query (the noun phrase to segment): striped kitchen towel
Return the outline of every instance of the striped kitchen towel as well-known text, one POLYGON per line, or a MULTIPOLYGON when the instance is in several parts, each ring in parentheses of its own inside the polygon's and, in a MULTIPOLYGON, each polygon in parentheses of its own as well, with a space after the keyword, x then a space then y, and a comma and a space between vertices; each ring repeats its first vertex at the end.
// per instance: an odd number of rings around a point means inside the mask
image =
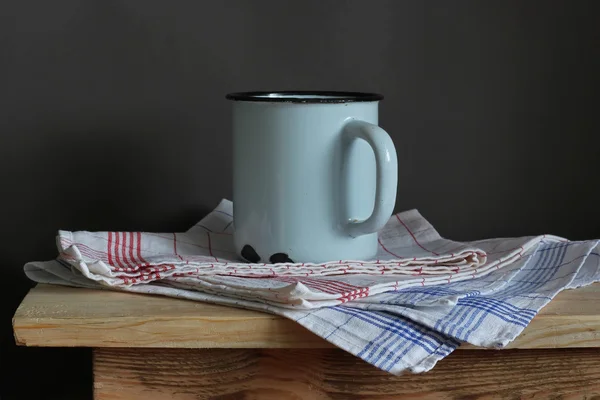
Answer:
POLYGON ((223 201, 216 210, 188 232, 179 234, 60 232, 58 239, 59 257, 53 261, 27 263, 25 273, 36 282, 98 288, 104 288, 170 296, 265 311, 290 318, 339 347, 384 370, 394 373, 427 371, 464 341, 480 346, 501 348, 515 339, 541 308, 562 290, 587 285, 600 279, 599 241, 572 242, 553 236, 495 239, 466 243, 453 242, 443 238, 414 210, 394 216, 380 235, 380 259, 364 262, 344 261, 322 265, 322 273, 303 272, 308 266, 292 264, 264 273, 271 265, 264 265, 260 273, 230 271, 230 263, 243 267, 249 265, 226 259, 231 249, 231 202, 223 201), (332 275, 327 271, 331 266, 342 274, 332 275), (217 269, 220 273, 209 273, 208 269, 217 269), (345 271, 349 266, 358 269, 345 271))
POLYGON ((128 287, 157 281, 188 289, 196 289, 260 301, 294 309, 309 309, 335 305, 397 289, 438 285, 482 277, 494 270, 502 269, 520 259, 526 251, 537 246, 542 240, 560 242, 562 238, 547 236, 486 240, 468 243, 460 243, 442 238, 428 222, 415 210, 394 215, 379 235, 379 251, 375 260, 339 260, 322 264, 253 264, 239 260, 235 253, 232 238, 233 224, 232 203, 224 199, 213 212, 186 232, 177 233, 105 232, 76 232, 60 231, 57 240, 59 258, 90 279, 111 287, 128 287))

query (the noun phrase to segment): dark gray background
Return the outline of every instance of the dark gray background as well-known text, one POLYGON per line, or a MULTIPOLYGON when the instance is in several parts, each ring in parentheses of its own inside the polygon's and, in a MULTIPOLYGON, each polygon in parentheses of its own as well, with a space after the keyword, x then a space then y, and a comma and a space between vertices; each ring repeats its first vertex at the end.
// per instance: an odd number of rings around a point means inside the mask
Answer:
POLYGON ((9 319, 30 286, 22 272, 24 262, 55 257, 54 236, 58 229, 174 231, 185 229, 231 192, 229 105, 223 94, 242 90, 303 89, 377 91, 387 96, 381 105, 380 123, 394 137, 399 157, 398 210, 418 208, 446 238, 461 239, 552 233, 575 239, 600 238, 600 209, 597 196, 600 124, 598 116, 599 63, 598 7, 594 1, 234 1, 58 1, 32 0, 0 3, 0 165, 4 227, 0 233, 3 261, 1 328, 2 399, 27 398, 41 390, 49 391, 45 398, 86 398, 92 394, 89 351, 15 348, 9 319))

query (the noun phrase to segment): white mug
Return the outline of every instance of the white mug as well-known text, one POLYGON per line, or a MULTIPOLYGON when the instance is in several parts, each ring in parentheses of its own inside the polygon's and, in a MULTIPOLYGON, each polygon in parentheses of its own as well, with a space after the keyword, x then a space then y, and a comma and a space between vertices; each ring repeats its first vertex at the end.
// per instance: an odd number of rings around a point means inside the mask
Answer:
POLYGON ((344 260, 373 260, 377 251, 377 233, 389 219, 395 206, 397 183, 397 157, 392 138, 378 125, 378 103, 384 97, 377 94, 348 92, 252 92, 227 94, 226 98, 233 101, 233 178, 234 243, 237 253, 247 261, 255 263, 321 263, 344 260))

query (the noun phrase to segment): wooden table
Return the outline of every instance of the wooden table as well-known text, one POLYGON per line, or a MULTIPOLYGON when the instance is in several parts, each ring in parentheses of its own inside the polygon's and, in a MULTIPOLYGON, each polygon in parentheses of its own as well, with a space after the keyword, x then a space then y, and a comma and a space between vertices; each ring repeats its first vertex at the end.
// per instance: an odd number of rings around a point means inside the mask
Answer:
POLYGON ((13 319, 15 339, 20 346, 93 347, 94 393, 96 399, 269 399, 428 398, 593 398, 600 395, 600 284, 574 290, 564 291, 543 310, 508 350, 481 350, 465 345, 441 362, 430 372, 418 375, 392 376, 338 349, 291 321, 269 314, 164 297, 44 285, 39 285, 30 291, 19 307, 13 319))

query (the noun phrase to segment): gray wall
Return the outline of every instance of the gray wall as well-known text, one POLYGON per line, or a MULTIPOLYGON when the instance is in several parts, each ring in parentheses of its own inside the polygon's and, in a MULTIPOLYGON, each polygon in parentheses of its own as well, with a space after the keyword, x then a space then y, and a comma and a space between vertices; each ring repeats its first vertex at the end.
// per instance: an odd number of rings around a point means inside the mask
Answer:
POLYGON ((381 105, 380 123, 393 135, 399 154, 398 210, 417 207, 445 236, 456 240, 500 236, 551 233, 576 239, 600 237, 600 209, 597 197, 600 124, 597 115, 600 64, 598 54, 598 7, 594 1, 301 1, 56 1, 32 0, 0 3, 0 166, 4 228, 0 233, 3 258, 1 341, 2 384, 1 398, 24 398, 43 388, 59 398, 85 398, 91 394, 89 351, 15 348, 9 320, 30 285, 21 273, 25 261, 55 257, 54 236, 58 229, 180 231, 198 219, 223 197, 231 197, 229 106, 223 95, 229 91, 272 89, 356 90, 381 92, 387 97, 381 105), (30 384, 16 385, 15 377, 26 374, 30 384), (75 383, 60 388, 68 375, 75 383))

